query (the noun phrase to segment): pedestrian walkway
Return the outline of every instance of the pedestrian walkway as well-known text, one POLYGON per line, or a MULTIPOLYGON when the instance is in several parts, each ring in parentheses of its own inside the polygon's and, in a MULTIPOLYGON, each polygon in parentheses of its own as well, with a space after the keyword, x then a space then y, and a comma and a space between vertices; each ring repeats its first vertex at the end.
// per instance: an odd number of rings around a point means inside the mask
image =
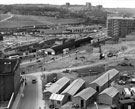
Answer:
POLYGON ((25 84, 22 84, 20 87, 20 88, 14 102, 11 108, 12 109, 19 109, 20 101, 21 103, 22 95, 23 93, 25 88, 25 84))

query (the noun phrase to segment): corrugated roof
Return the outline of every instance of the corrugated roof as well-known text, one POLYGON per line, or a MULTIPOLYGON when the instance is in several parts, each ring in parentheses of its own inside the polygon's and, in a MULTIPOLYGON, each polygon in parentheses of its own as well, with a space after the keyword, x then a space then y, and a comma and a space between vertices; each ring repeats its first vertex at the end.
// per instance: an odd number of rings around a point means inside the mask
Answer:
POLYGON ((135 20, 135 18, 133 17, 108 17, 108 19, 112 19, 123 20, 135 20))
POLYGON ((66 84, 71 81, 70 80, 70 79, 66 77, 62 77, 64 78, 61 78, 52 85, 47 89, 43 92, 48 92, 55 93, 59 92, 60 89, 61 91, 61 87, 62 89, 65 85, 66 84))
POLYGON ((93 25, 91 26, 85 26, 75 27, 71 27, 67 28, 67 30, 80 29, 92 28, 96 28, 101 26, 93 25))
POLYGON ((115 69, 112 69, 108 71, 98 78, 90 83, 90 84, 95 83, 99 85, 99 86, 103 86, 104 84, 108 82, 108 80, 110 80, 116 75, 120 72, 119 71, 115 69))
POLYGON ((107 88, 100 93, 100 96, 102 94, 106 94, 110 96, 110 97, 114 97, 115 95, 119 93, 119 90, 114 87, 110 87, 108 88, 107 88))
POLYGON ((90 87, 89 87, 85 89, 84 89, 73 97, 78 97, 78 96, 85 100, 86 100, 93 96, 96 92, 96 90, 90 87))
POLYGON ((85 82, 83 79, 79 78, 75 80, 62 92, 62 94, 67 93, 73 96, 73 94, 74 96, 77 92, 82 86, 83 84, 84 86, 85 82))
POLYGON ((49 99, 51 100, 62 101, 64 97, 64 95, 52 93, 49 99))

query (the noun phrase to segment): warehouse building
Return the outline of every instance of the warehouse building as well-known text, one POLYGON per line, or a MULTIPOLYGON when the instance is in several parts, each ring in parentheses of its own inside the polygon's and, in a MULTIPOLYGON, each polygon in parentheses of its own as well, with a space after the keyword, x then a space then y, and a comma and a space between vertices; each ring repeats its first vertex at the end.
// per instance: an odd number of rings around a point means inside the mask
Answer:
POLYGON ((66 100, 65 95, 58 94, 52 93, 49 99, 49 103, 50 105, 54 105, 54 107, 60 108, 62 105, 66 103, 66 100))
POLYGON ((67 101, 71 101, 73 96, 83 89, 85 88, 85 81, 83 79, 79 78, 75 80, 61 93, 61 94, 65 95, 67 99, 67 101))
POLYGON ((98 102, 103 104, 112 105, 117 105, 119 100, 119 90, 113 87, 108 87, 110 88, 107 88, 99 94, 98 98, 98 102))
POLYGON ((80 109, 81 108, 87 109, 87 108, 91 103, 95 101, 96 97, 96 90, 90 87, 89 87, 85 89, 84 89, 80 92, 74 96, 72 102, 75 104, 79 105, 80 109))
POLYGON ((62 77, 64 78, 61 78, 58 80, 48 88, 44 90, 43 94, 44 96, 44 98, 49 98, 50 97, 52 93, 59 94, 66 88, 67 88, 67 87, 70 83, 70 79, 66 77, 62 77))
POLYGON ((119 77, 119 71, 115 69, 112 69, 106 72, 101 76, 95 80, 90 83, 89 86, 90 87, 94 88, 98 93, 102 91, 108 87, 109 87, 111 82, 115 80, 119 77))

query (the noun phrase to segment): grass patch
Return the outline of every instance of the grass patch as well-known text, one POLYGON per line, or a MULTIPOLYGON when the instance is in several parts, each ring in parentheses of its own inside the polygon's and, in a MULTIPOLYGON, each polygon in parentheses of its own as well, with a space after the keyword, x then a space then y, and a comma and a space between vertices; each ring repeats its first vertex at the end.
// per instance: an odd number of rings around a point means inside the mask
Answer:
POLYGON ((25 15, 14 15, 12 18, 3 22, 1 22, 1 26, 0 27, 5 28, 19 27, 26 26, 39 25, 54 24, 61 24, 70 23, 74 23, 78 21, 79 20, 73 19, 56 19, 53 17, 41 16, 37 16, 27 15, 29 16, 25 15))
POLYGON ((4 14, 0 14, 0 20, 2 20, 10 16, 11 15, 4 14))

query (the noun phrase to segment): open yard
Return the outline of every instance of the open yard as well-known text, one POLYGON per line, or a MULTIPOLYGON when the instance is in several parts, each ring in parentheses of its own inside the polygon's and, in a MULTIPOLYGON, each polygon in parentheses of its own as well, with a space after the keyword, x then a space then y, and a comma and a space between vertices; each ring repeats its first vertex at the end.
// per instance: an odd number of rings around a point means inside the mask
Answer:
MULTIPOLYGON (((99 48, 94 48, 93 50, 93 54, 92 52, 88 52, 85 48, 86 47, 87 49, 87 46, 83 46, 85 47, 78 48, 79 51, 76 55, 75 51, 73 52, 72 50, 71 54, 63 55, 63 58, 62 55, 61 55, 45 58, 45 66, 44 66, 46 70, 47 71, 59 69, 65 68, 69 68, 79 66, 87 65, 91 65, 91 64, 100 62, 99 57, 99 48), (50 60, 53 62, 47 63, 50 60)), ((104 45, 103 44, 102 49, 104 53, 107 51, 111 50, 112 49, 120 50, 121 52, 118 57, 110 57, 112 58, 106 57, 105 61, 104 59, 103 61, 110 63, 109 65, 111 66, 119 64, 118 63, 118 61, 120 60, 125 59, 122 57, 133 55, 135 56, 134 50, 135 52, 135 47, 134 42, 124 42, 120 44, 116 44, 110 45, 112 44, 108 45, 110 44, 104 45), (123 51, 122 50, 121 48, 123 47, 124 45, 127 49, 123 51), (113 46, 115 47, 112 47, 113 46)), ((131 58, 133 58, 132 56, 131 58)))

